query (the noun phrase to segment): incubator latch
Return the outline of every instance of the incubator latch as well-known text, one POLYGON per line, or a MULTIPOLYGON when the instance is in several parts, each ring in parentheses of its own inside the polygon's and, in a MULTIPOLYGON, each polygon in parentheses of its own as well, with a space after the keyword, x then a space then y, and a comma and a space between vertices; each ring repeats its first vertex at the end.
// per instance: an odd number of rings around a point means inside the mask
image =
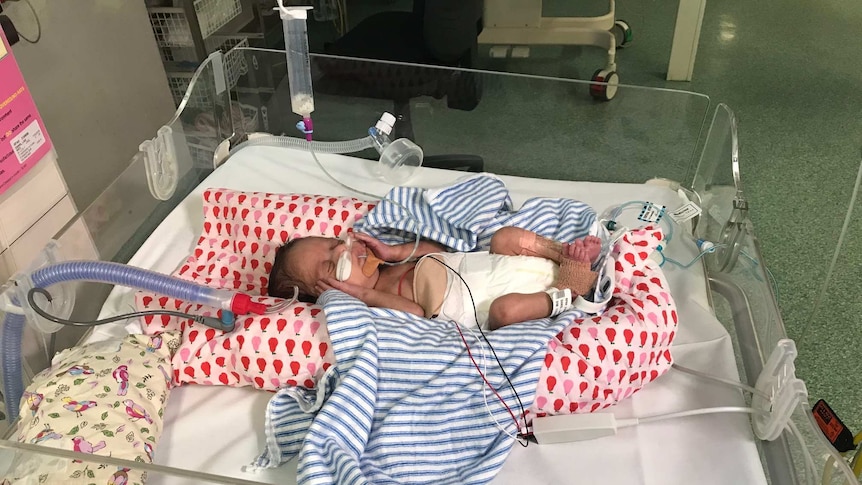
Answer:
POLYGON ((734 268, 742 250, 743 240, 746 233, 745 226, 748 210, 748 201, 738 193, 733 200, 733 208, 727 220, 722 229, 721 234, 717 242, 719 249, 713 253, 713 260, 715 263, 715 269, 720 272, 729 272, 734 268))
POLYGON ((168 126, 164 126, 159 129, 155 138, 143 142, 139 147, 138 156, 143 157, 148 184, 151 193, 157 200, 169 200, 177 187, 179 169, 172 129, 168 126))
POLYGON ((737 195, 733 201, 733 210, 729 219, 728 223, 736 223, 741 222, 744 220, 748 210, 748 204, 747 200, 743 197, 737 195))

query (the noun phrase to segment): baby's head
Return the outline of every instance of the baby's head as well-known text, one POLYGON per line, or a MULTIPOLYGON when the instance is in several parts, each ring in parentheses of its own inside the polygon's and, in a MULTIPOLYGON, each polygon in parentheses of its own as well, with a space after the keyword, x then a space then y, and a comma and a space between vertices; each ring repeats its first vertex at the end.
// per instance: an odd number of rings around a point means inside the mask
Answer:
MULTIPOLYGON (((348 246, 341 239, 311 236, 291 240, 277 250, 269 278, 268 291, 269 296, 288 298, 293 296, 295 286, 299 288, 299 301, 314 302, 319 295, 316 283, 327 278, 335 279, 338 259, 348 246)), ((344 282, 373 289, 379 275, 376 270, 371 276, 365 276, 360 269, 368 250, 361 241, 353 241, 351 249, 352 270, 349 278, 344 282)))

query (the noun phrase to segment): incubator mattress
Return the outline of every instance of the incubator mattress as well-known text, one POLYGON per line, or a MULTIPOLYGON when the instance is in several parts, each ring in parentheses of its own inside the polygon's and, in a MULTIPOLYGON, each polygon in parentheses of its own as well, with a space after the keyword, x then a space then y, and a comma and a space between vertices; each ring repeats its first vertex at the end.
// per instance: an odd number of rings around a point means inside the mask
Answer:
MULTIPOLYGON (((717 414, 665 421, 623 429, 615 436, 592 441, 551 445, 515 446, 494 484, 540 484, 563 483, 687 484, 766 483, 747 416, 736 414, 717 414)), ((155 455, 155 463, 253 481, 273 483, 295 483, 295 462, 275 470, 248 473, 241 470, 264 448, 264 410, 272 393, 246 388, 211 387, 191 385, 173 389, 167 405, 164 430, 155 455), (209 436, 218 436, 219 440, 202 440, 202 429, 209 436)), ((250 147, 240 151, 196 188, 156 229, 129 264, 171 274, 188 255, 202 229, 202 193, 207 188, 220 187, 249 191, 316 193, 326 195, 355 195, 329 179, 305 152, 282 148, 250 147)), ((686 271, 668 268, 665 273, 678 306, 680 322, 672 353, 677 363, 727 378, 738 379, 730 337, 709 311, 705 277, 697 266, 686 271)), ((620 418, 648 416, 698 408, 744 404, 740 393, 672 370, 631 398, 610 409, 620 418)), ((647 200, 672 209, 682 204, 675 191, 662 184, 611 184, 504 177, 516 208, 531 196, 566 197, 586 201, 600 213, 607 207, 631 200, 647 200)), ((371 176, 370 162, 335 155, 321 156, 323 162, 338 179, 370 193, 384 194, 390 187, 371 176)), ((450 183, 464 173, 423 168, 411 183, 428 187, 450 183)), ((103 307, 103 315, 122 313, 133 307, 133 290, 117 288, 103 307)), ((91 337, 91 341, 142 331, 135 321, 123 327, 118 325, 99 328, 91 337)), ((151 475, 148 483, 191 484, 199 481, 151 475)), ((679 245, 673 258, 687 262, 696 255, 679 245)))

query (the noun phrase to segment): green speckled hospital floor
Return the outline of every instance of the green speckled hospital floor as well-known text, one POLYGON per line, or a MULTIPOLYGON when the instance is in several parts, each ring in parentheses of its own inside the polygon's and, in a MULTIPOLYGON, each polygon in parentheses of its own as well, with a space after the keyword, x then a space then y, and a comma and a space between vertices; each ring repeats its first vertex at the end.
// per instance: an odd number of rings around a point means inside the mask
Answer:
MULTIPOLYGON (((811 402, 824 397, 855 433, 862 430, 862 373, 857 372, 859 350, 862 346, 862 297, 859 293, 859 274, 862 269, 862 213, 854 213, 844 245, 825 298, 813 313, 846 213, 862 155, 862 118, 858 114, 860 105, 862 38, 858 33, 862 20, 862 3, 855 0, 789 0, 780 4, 745 0, 708 1, 692 83, 677 83, 664 81, 677 6, 677 1, 648 2, 619 0, 617 18, 625 19, 633 28, 634 42, 618 54, 618 69, 623 83, 676 88, 708 94, 714 101, 727 103, 739 118, 743 182, 750 199, 752 215, 765 260, 777 280, 781 312, 789 334, 799 346, 798 373, 807 383, 811 402)), ((586 78, 604 62, 600 48, 534 48, 535 58, 485 61, 489 67, 519 72, 586 78)), ((545 2, 545 15, 573 15, 569 2, 545 2)))

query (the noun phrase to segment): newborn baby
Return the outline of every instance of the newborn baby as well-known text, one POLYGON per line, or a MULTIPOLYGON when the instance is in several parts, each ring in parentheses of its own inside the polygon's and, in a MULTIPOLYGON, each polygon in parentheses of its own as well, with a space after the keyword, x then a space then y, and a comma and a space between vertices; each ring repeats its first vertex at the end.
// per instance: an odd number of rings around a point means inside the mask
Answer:
POLYGON ((590 291, 598 275, 590 269, 601 253, 601 240, 591 235, 571 243, 560 243, 517 227, 503 227, 492 236, 489 252, 446 252, 446 247, 430 241, 420 241, 415 252, 413 242, 390 246, 368 235, 357 233, 351 243, 335 238, 313 237, 294 239, 278 249, 269 279, 268 295, 285 298, 292 296, 294 286, 298 287, 301 301, 314 301, 325 289, 338 289, 372 306, 400 310, 429 318, 452 320, 462 324, 494 329, 515 323, 556 315, 569 308, 573 299, 590 291), (392 265, 410 257, 407 263, 392 265), (339 271, 339 258, 344 260, 339 271))

